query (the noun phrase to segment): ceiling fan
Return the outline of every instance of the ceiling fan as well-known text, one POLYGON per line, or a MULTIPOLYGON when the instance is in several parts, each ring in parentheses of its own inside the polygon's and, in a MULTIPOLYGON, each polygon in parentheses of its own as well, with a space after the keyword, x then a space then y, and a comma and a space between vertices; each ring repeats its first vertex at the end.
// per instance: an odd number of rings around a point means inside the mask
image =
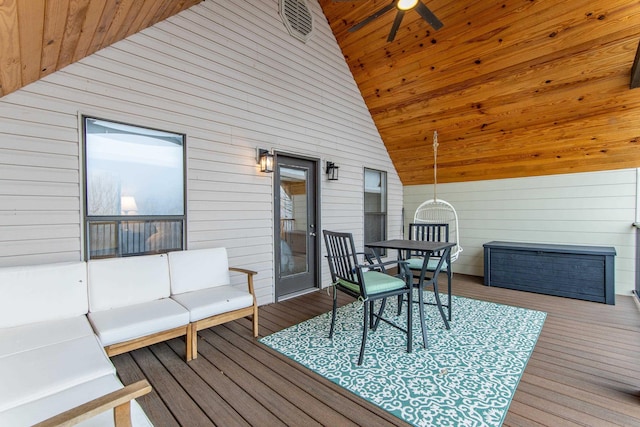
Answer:
POLYGON ((406 11, 414 9, 419 13, 424 20, 436 30, 440 29, 444 25, 421 0, 393 0, 389 5, 379 10, 355 25, 348 30, 350 33, 356 31, 394 8, 398 10, 387 40, 389 42, 393 41, 406 11))

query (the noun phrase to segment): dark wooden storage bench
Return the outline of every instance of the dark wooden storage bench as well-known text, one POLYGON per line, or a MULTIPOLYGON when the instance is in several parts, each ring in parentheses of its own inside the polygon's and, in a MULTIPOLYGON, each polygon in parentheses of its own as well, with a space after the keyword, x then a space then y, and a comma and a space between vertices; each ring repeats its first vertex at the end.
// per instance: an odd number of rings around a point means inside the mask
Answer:
POLYGON ((610 247, 545 244, 494 241, 484 244, 484 281, 485 285, 573 298, 609 304, 615 304, 614 267, 615 248, 610 247))

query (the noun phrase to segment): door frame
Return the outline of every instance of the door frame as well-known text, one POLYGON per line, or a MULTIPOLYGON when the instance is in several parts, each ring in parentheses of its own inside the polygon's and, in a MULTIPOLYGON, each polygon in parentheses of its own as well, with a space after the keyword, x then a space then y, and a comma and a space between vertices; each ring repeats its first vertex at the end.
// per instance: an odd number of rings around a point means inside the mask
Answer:
POLYGON ((322 239, 321 214, 322 210, 321 205, 321 191, 322 163, 320 158, 274 150, 274 163, 273 196, 273 219, 274 231, 273 235, 274 249, 274 298, 275 302, 282 301, 300 295, 317 290, 322 289, 322 267, 321 263, 322 255, 322 239), (276 202, 279 200, 279 191, 278 170, 280 164, 279 160, 279 156, 292 158, 313 163, 315 168, 315 195, 313 202, 315 209, 315 255, 311 261, 315 264, 315 273, 313 278, 314 286, 302 291, 284 295, 279 297, 277 290, 277 284, 279 280, 278 273, 279 271, 278 266, 281 260, 279 247, 280 233, 279 214, 275 211, 280 209, 276 202))

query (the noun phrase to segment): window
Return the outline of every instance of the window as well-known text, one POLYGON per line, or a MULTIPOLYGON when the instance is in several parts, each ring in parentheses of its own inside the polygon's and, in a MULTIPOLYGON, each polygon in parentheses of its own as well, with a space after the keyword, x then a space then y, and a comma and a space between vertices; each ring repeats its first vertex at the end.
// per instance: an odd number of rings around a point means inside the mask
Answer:
POLYGON ((184 249, 185 212, 185 135, 84 117, 84 146, 86 259, 159 253, 184 249))
POLYGON ((386 239, 387 209, 387 193, 386 172, 379 171, 365 168, 364 191, 364 238, 365 244, 371 242, 378 241, 386 239))

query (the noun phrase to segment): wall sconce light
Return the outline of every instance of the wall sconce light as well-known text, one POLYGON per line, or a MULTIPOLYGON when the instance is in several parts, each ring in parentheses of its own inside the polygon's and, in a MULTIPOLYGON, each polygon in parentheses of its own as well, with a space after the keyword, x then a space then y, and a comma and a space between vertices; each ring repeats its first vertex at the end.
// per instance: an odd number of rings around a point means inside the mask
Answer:
POLYGON ((269 173, 273 172, 274 168, 274 155, 267 150, 258 148, 256 150, 256 161, 260 166, 260 171, 263 172, 269 173))
POLYGON ((326 164, 326 174, 329 181, 338 180, 338 176, 339 166, 336 166, 334 162, 331 162, 327 161, 326 164))

